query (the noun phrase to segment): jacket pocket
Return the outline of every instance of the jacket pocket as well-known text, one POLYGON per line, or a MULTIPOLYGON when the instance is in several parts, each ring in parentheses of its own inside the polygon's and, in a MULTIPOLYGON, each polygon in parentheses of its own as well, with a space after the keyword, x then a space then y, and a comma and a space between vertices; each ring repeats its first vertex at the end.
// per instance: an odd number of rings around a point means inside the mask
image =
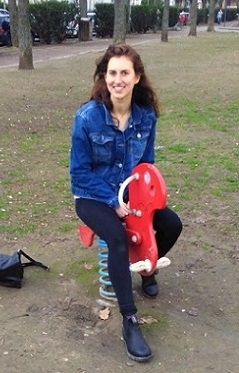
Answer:
POLYGON ((103 163, 108 165, 111 163, 114 152, 114 140, 113 136, 103 135, 92 134, 91 136, 92 142, 92 148, 94 160, 97 163, 103 163))
POLYGON ((129 143, 130 145, 130 153, 133 154, 137 161, 143 156, 145 149, 147 145, 148 140, 150 133, 150 131, 149 130, 145 130, 143 131, 136 131, 130 139, 129 143))

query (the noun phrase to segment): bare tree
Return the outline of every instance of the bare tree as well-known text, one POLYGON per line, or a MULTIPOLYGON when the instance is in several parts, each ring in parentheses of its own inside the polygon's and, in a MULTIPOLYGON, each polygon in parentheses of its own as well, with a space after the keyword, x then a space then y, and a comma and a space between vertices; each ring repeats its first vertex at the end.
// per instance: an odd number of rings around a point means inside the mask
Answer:
POLYGON ((11 38, 12 46, 18 47, 18 11, 17 7, 16 0, 8 0, 8 6, 10 18, 11 32, 11 38))
POLYGON ((215 5, 216 1, 214 0, 210 0, 209 5, 209 13, 207 26, 207 31, 210 32, 215 31, 214 26, 214 19, 215 5))
POLYGON ((162 26, 161 41, 164 42, 168 42, 168 36, 169 18, 169 0, 165 0, 164 3, 163 11, 162 22, 162 26))
POLYGON ((197 34, 197 11, 198 9, 197 4, 197 0, 192 0, 190 11, 190 25, 189 36, 196 36, 197 34))
POLYGON ((126 39, 126 1, 124 0, 115 0, 114 3, 114 32, 113 36, 114 42, 115 44, 120 43, 124 43, 126 39))
POLYGON ((81 18, 79 22, 79 41, 88 41, 92 39, 91 31, 90 28, 90 24, 88 20, 87 19, 87 0, 81 0, 79 1, 80 5, 80 18, 81 18))
POLYGON ((80 5, 80 13, 81 17, 87 17, 87 0, 81 0, 79 1, 80 5))
POLYGON ((131 0, 126 0, 126 34, 130 34, 131 32, 131 0))
POLYGON ((29 70, 34 69, 33 63, 32 44, 32 40, 30 27, 29 10, 29 0, 20 0, 18 6, 18 26, 19 48, 19 69, 29 70))

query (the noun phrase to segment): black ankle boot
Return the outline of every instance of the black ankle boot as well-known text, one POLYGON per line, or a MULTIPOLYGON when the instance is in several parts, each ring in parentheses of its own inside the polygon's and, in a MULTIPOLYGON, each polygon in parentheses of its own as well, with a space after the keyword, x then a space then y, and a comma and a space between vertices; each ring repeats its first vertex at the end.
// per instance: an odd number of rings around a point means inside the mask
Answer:
POLYGON ((134 314, 131 318, 123 317, 123 325, 122 332, 124 341, 126 346, 126 350, 129 357, 134 360, 136 361, 143 362, 147 361, 151 358, 152 354, 151 350, 146 341, 140 329, 137 319, 135 315, 134 314))
POLYGON ((155 273, 149 276, 141 276, 142 278, 142 292, 145 297, 151 298, 155 298, 157 295, 159 290, 157 282, 155 278, 155 273))

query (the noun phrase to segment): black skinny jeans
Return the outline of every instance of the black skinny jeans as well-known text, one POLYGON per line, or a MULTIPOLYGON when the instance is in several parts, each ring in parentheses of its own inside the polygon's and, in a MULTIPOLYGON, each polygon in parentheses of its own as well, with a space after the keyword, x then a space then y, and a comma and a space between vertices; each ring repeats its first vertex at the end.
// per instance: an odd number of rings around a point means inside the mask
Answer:
MULTIPOLYGON (((76 212, 79 218, 96 233, 97 236, 106 241, 108 248, 108 268, 109 274, 118 302, 120 311, 122 315, 131 315, 136 313, 137 311, 133 298, 132 285, 132 279, 129 267, 128 245, 127 240, 126 231, 122 224, 122 222, 114 210, 104 203, 89 199, 79 198, 75 201, 76 207, 76 212)), ((156 234, 156 238, 157 246, 160 247, 160 257, 164 256, 172 247, 178 238, 182 230, 182 224, 176 213, 166 207, 164 210, 156 210, 153 223, 156 234)))

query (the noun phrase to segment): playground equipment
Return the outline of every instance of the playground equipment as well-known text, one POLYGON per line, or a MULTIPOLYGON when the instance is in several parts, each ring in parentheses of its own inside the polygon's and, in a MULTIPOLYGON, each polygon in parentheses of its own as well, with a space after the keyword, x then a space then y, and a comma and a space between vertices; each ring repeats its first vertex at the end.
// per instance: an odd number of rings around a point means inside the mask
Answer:
MULTIPOLYGON (((162 209, 166 206, 167 197, 166 190, 166 186, 163 178, 156 166, 148 163, 141 163, 133 169, 131 176, 124 181, 120 188, 118 197, 120 205, 124 207, 128 213, 123 222, 126 230, 129 244, 129 253, 130 271, 137 272, 144 276, 148 276, 152 274, 158 269, 168 266, 170 262, 169 258, 163 257, 159 258, 158 248, 156 244, 155 233, 153 226, 153 218, 155 210, 162 209), (127 187, 128 201, 127 205, 124 201, 126 194, 127 187)), ((104 248, 100 255, 102 261, 99 262, 100 270, 100 293, 103 297, 110 298, 115 297, 108 275, 107 268, 107 246, 105 241, 99 240, 97 245, 104 248), (104 267, 103 274, 104 279, 108 282, 102 286, 102 267, 104 267), (107 287, 110 289, 107 292, 107 287)), ((78 231, 81 239, 85 246, 91 246, 94 241, 94 232, 88 227, 84 225, 79 225, 78 231)))

